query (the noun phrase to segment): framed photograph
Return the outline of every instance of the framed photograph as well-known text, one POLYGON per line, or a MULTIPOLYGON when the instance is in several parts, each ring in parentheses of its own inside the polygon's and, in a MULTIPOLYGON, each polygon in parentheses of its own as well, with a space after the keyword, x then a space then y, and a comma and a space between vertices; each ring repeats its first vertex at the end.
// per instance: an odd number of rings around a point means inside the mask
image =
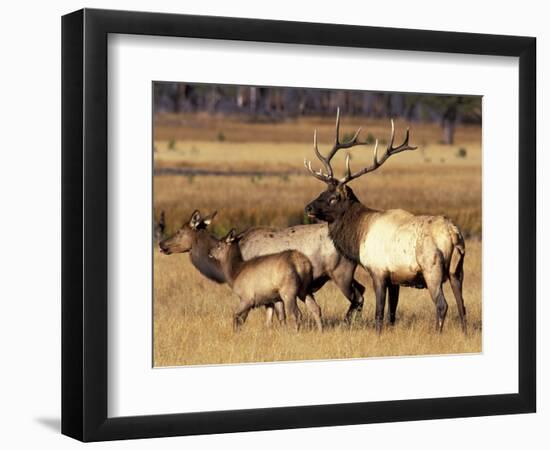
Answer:
POLYGON ((83 441, 92 441, 536 412, 536 282, 535 38, 523 37, 86 9, 62 17, 62 287, 62 433, 83 441))

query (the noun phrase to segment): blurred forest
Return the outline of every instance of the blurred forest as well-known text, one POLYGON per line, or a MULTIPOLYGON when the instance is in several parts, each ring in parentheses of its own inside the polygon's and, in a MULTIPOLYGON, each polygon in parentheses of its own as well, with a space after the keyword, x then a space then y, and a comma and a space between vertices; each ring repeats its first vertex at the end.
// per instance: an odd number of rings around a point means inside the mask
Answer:
POLYGON ((347 116, 357 116, 373 118, 402 118, 409 122, 420 122, 439 123, 442 131, 441 143, 450 145, 454 144, 456 126, 460 124, 481 125, 482 113, 480 96, 468 96, 421 94, 300 88, 263 87, 228 85, 215 85, 173 82, 153 82, 153 101, 154 113, 186 113, 203 112, 214 115, 241 115, 248 120, 263 122, 276 122, 306 116, 334 116, 337 106, 347 116))

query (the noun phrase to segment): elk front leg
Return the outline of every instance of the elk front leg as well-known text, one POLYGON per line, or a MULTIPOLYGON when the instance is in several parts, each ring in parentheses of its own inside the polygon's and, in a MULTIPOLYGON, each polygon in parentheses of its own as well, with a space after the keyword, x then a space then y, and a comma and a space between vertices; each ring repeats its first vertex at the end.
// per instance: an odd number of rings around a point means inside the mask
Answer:
POLYGON ((391 325, 395 325, 396 315, 396 310, 398 305, 399 295, 399 285, 396 285, 389 283, 387 288, 388 292, 389 314, 389 321, 391 325))
POLYGON ((234 314, 233 321, 233 327, 234 331, 239 331, 240 327, 245 323, 246 319, 251 308, 252 307, 250 302, 246 300, 241 300, 240 304, 234 314))
POLYGON ((357 281, 358 280, 353 279, 352 284, 352 288, 354 292, 353 295, 353 300, 350 310, 353 305, 354 310, 353 311, 355 316, 361 313, 364 303, 364 298, 363 296, 366 289, 362 284, 357 281))
POLYGON ((373 282, 373 286, 375 294, 376 300, 375 316, 376 330, 379 335, 382 330, 384 314, 384 310, 386 299, 386 292, 387 282, 385 277, 379 276, 373 274, 372 276, 373 282))
POLYGON ((284 324, 286 320, 286 316, 285 311, 284 304, 282 301, 274 302, 274 306, 276 314, 280 324, 284 324))
POLYGON ((349 266, 347 266, 342 264, 335 269, 331 275, 332 280, 348 300, 351 303, 345 316, 345 322, 351 324, 355 318, 359 315, 362 310, 364 301, 363 295, 365 291, 365 287, 355 280, 354 277, 355 270, 351 270, 349 266))
POLYGON ((313 295, 308 295, 305 300, 306 306, 310 312, 313 316, 319 331, 322 331, 323 327, 322 323, 321 310, 321 309, 314 298, 313 295))

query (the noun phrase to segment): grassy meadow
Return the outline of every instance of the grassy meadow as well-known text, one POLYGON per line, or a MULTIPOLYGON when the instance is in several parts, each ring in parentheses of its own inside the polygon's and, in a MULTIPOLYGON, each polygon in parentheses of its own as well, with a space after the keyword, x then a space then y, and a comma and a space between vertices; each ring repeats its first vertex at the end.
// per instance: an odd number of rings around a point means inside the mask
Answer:
MULTIPOLYGON (((434 331, 434 307, 427 290, 401 288, 396 326, 386 328, 379 338, 374 329, 374 298, 369 277, 359 267, 356 276, 367 288, 362 316, 350 327, 342 322, 349 303, 331 282, 315 295, 323 311, 325 332, 317 333, 305 308, 300 306, 306 322, 299 332, 275 324, 271 330, 264 326, 265 310, 261 308, 252 311, 241 332, 234 334, 231 323, 238 300, 227 285, 217 285, 198 273, 185 254, 165 256, 154 250, 154 366, 167 366, 276 361, 481 352, 481 292, 481 128, 473 126, 457 127, 455 145, 440 145, 441 130, 437 125, 416 123, 411 126, 411 144, 420 146, 418 150, 393 156, 379 170, 350 184, 363 203, 378 209, 401 208, 417 213, 446 214, 459 226, 467 239, 466 248, 464 294, 468 319, 468 335, 464 336, 460 330, 455 301, 449 286, 444 287, 449 309, 444 332, 440 335, 434 331)), ((210 229, 219 236, 234 226, 239 230, 258 225, 284 227, 306 222, 302 208, 324 189, 324 184, 307 175, 303 165, 304 156, 311 160, 315 168, 319 166, 312 149, 313 128, 318 128, 320 152, 327 152, 334 135, 334 121, 328 118, 307 118, 276 123, 254 123, 221 116, 163 114, 154 119, 154 168, 182 168, 191 171, 186 175, 155 175, 154 180, 154 208, 156 217, 165 210, 168 236, 187 219, 195 208, 205 214, 217 209, 218 214, 210 229), (193 170, 234 172, 233 176, 195 175, 193 170)), ((379 153, 384 151, 390 128, 389 120, 348 119, 342 116, 341 136, 350 135, 358 126, 363 126, 362 138, 379 138, 379 153)), ((355 170, 372 161, 372 145, 353 148, 351 164, 355 170)), ((401 143, 406 123, 396 121, 396 142, 401 143)), ((336 174, 343 173, 343 154, 335 159, 336 174)))

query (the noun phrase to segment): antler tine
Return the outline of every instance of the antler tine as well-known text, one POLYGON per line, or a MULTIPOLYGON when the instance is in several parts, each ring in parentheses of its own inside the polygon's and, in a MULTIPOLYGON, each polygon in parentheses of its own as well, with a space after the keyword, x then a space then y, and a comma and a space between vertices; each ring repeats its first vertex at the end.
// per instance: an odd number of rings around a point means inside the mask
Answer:
POLYGON ((349 165, 349 154, 346 163, 346 173, 344 177, 339 180, 343 185, 367 173, 374 171, 379 167, 391 156, 397 153, 408 150, 414 150, 418 147, 409 145, 409 128, 407 128, 403 143, 397 147, 393 147, 395 136, 395 128, 393 119, 391 119, 391 134, 389 143, 386 150, 379 161, 378 156, 378 140, 376 140, 373 152, 373 163, 357 172, 352 174, 349 165))
POLYGON ((391 124, 392 130, 390 142, 387 149, 387 153, 391 155, 402 151, 409 150, 414 150, 418 148, 415 146, 409 146, 409 127, 407 127, 404 140, 402 144, 397 147, 393 147, 395 135, 394 121, 391 118, 391 124))
POLYGON ((311 162, 304 158, 304 165, 313 176, 321 181, 325 182, 330 182, 332 178, 323 173, 322 170, 317 171, 313 170, 312 165, 311 167, 311 162))
POLYGON ((378 165, 378 139, 375 140, 375 145, 373 151, 373 160, 375 165, 378 165))
POLYGON ((333 176, 333 172, 332 168, 330 164, 330 160, 331 156, 328 158, 323 157, 320 152, 318 148, 317 133, 317 129, 315 129, 314 132, 314 151, 319 160, 321 161, 325 168, 327 172, 327 175, 332 178, 333 176))
POLYGON ((335 145, 338 145, 339 143, 339 139, 340 121, 340 109, 338 106, 337 108, 336 122, 335 129, 335 145))
POLYGON ((357 172, 353 174, 351 173, 350 162, 350 157, 349 152, 346 158, 346 172, 344 177, 339 180, 340 183, 345 184, 354 179, 357 178, 366 173, 373 171, 379 167, 387 157, 380 161, 378 159, 378 139, 376 139, 373 151, 373 163, 369 166, 364 168, 357 172))
POLYGON ((350 160, 350 155, 349 151, 346 155, 345 166, 346 164, 346 173, 344 177, 344 179, 351 175, 350 160))
POLYGON ((346 149, 352 147, 356 145, 365 145, 365 142, 359 142, 358 138, 362 128, 358 128, 352 138, 348 142, 341 143, 339 138, 340 134, 340 109, 338 106, 337 111, 336 125, 335 142, 330 152, 325 159, 329 163, 337 152, 338 150, 342 149, 346 149))
POLYGON ((391 125, 391 133, 388 146, 379 160, 378 155, 378 140, 375 141, 373 152, 373 162, 370 166, 366 167, 355 173, 351 173, 349 152, 346 157, 346 171, 344 177, 335 181, 333 170, 330 162, 339 149, 348 149, 355 146, 362 145, 367 145, 367 142, 360 142, 359 139, 361 128, 357 130, 351 139, 346 142, 340 142, 340 108, 337 108, 335 131, 335 141, 333 147, 326 157, 321 154, 318 148, 317 129, 314 133, 314 150, 317 157, 322 163, 327 173, 323 173, 321 169, 317 172, 312 169, 311 162, 305 160, 304 163, 309 172, 318 179, 327 183, 331 183, 337 181, 344 184, 367 173, 375 170, 383 164, 390 156, 403 151, 410 150, 414 150, 418 147, 409 145, 409 128, 407 128, 404 141, 401 145, 394 147, 395 135, 395 125, 393 119, 390 119, 391 125))

